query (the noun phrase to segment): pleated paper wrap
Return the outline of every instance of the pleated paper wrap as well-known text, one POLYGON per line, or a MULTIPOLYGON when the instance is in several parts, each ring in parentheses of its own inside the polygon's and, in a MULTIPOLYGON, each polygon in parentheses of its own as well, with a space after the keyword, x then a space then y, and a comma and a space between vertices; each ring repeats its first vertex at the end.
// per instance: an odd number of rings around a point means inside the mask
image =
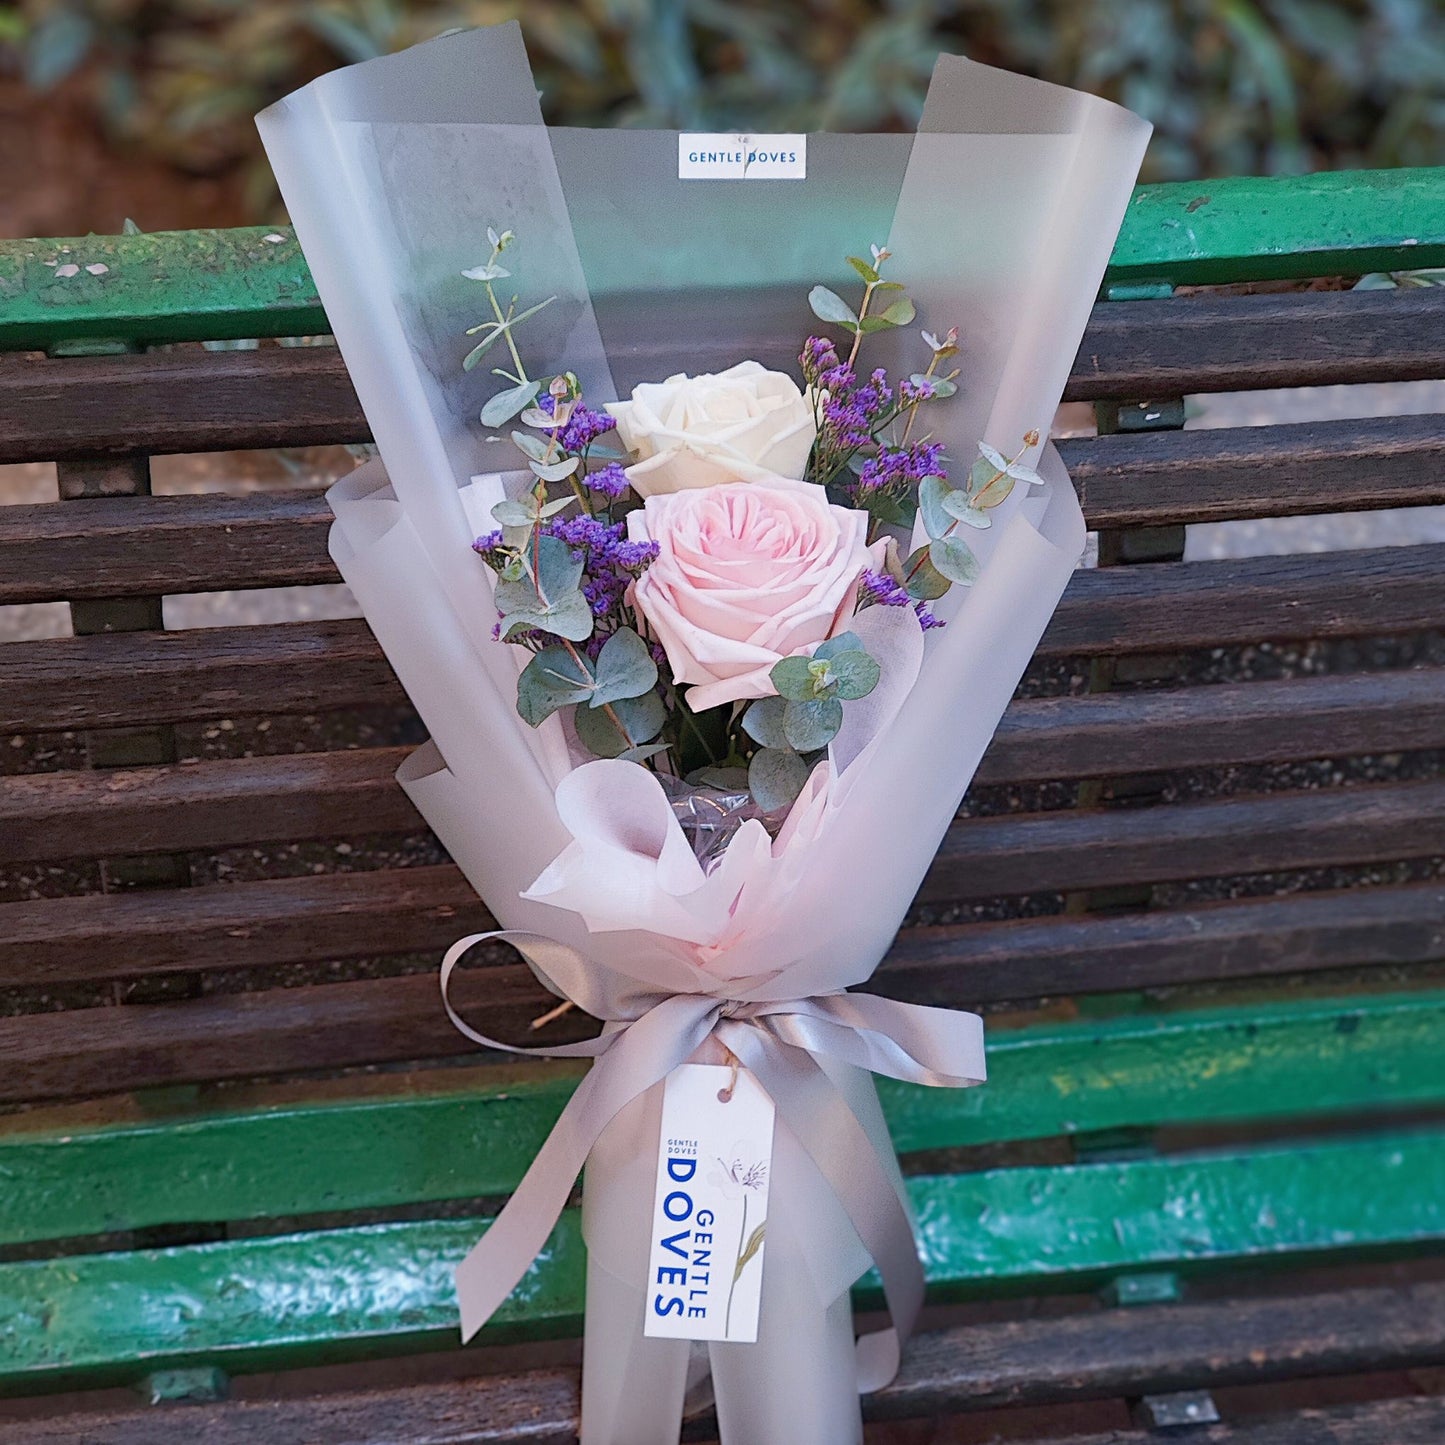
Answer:
MULTIPOLYGON (((659 920, 697 914, 703 902, 649 856, 621 855, 576 830, 572 757, 559 718, 534 731, 514 711, 521 652, 492 640, 491 575, 471 551, 519 458, 476 421, 492 383, 460 368, 482 293, 459 273, 484 258, 486 227, 516 231, 512 283, 523 302, 558 297, 517 335, 532 376, 576 370, 593 405, 670 372, 716 370, 750 355, 778 366, 814 328, 803 298, 814 281, 847 287, 842 258, 885 238, 925 327, 962 332, 960 396, 931 408, 930 423, 961 470, 981 438, 1008 452, 1055 411, 1129 197, 1149 129, 1139 118, 1097 99, 951 58, 939 60, 917 136, 809 136, 806 181, 678 181, 676 134, 546 129, 516 26, 458 34, 324 77, 258 117, 266 148, 382 457, 333 487, 332 553, 432 737, 398 772, 400 784, 546 983, 609 1020, 591 1075, 521 1191, 533 1207, 505 1214, 458 1277, 470 1333, 524 1268, 588 1147, 583 1226, 589 1248, 582 1437, 584 1445, 666 1445, 676 1439, 690 1368, 706 1352, 724 1440, 733 1445, 842 1445, 861 1439, 858 1393, 892 1374, 896 1339, 875 1335, 855 1352, 848 1291, 875 1255, 904 1334, 916 1309, 918 1270, 894 1158, 868 1069, 954 1086, 982 1079, 981 1032, 974 1017, 837 996, 869 978, 888 948, 1084 546, 1083 518, 1056 453, 1043 451, 1044 488, 1017 488, 976 541, 983 575, 940 604, 948 625, 927 635, 921 659, 902 646, 884 726, 821 772, 791 837, 736 868, 752 910, 736 940, 706 960, 659 920), (642 1337, 647 1245, 664 1066, 674 1057, 717 1058, 729 1045, 774 1094, 778 1110, 759 1343, 699 1345, 642 1337), (616 865, 637 891, 637 926, 588 931, 572 894, 526 895, 559 857, 579 876, 616 865)), ((922 345, 914 334, 869 339, 873 364, 907 365, 922 345)), ((586 806, 605 810, 614 773, 586 806)))

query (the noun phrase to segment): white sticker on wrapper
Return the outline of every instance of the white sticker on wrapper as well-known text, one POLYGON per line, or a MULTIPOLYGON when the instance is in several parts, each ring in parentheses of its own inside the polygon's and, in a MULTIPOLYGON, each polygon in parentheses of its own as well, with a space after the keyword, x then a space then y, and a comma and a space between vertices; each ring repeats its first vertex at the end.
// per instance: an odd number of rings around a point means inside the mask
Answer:
POLYGON ((673 1070, 665 1084, 651 1241, 644 1334, 650 1337, 755 1342, 757 1336, 774 1125, 773 1102, 748 1071, 720 1065, 684 1064, 673 1070))
POLYGON ((807 138, 805 134, 679 133, 678 179, 805 179, 807 172, 807 138))

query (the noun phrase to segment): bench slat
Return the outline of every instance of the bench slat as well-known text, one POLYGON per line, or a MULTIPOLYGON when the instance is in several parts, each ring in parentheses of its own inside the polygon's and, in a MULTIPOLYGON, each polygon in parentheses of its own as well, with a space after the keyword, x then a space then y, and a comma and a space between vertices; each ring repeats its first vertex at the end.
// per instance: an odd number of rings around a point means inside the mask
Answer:
POLYGON ((1134 433, 1060 442, 1059 448, 1074 481, 1088 524, 1097 529, 1218 521, 1433 504, 1445 501, 1445 416, 1425 415, 1268 426, 1134 433))
MULTIPOLYGON (((936 1299, 957 1299, 1015 1284, 1047 1289, 1082 1289, 1122 1269, 1175 1268, 1192 1271, 1253 1261, 1350 1257, 1438 1242, 1445 1234, 1445 1133, 1425 1129, 1392 1135, 1079 1166, 1011 1169, 909 1180, 928 1280, 936 1299)), ((185 1247, 0 1265, 0 1384, 58 1387, 82 1379, 128 1378, 165 1365, 212 1363, 233 1369, 452 1343, 457 1322, 452 1269, 474 1240, 481 1220, 400 1223, 185 1247), (378 1276, 390 1283, 382 1305, 373 1286, 378 1276)), ((489 1331, 492 1336, 573 1332, 580 1321, 584 1256, 576 1212, 569 1212, 489 1331)), ((878 1303, 872 1279, 859 1292, 865 1305, 878 1303)))
MULTIPOLYGON (((305 262, 289 228, 251 228, 0 242, 0 283, 9 298, 0 325, 0 348, 42 348, 61 338, 101 336, 156 341, 312 334, 326 330, 326 322, 305 262), (103 276, 56 277, 53 262, 107 265, 103 276)), ((1164 281, 1184 284, 1341 274, 1445 265, 1445 168, 1421 168, 1256 178, 1226 178, 1137 186, 1116 242, 1107 278, 1112 282, 1164 281)))
MULTIPOLYGON (((979 782, 1020 782, 1274 760, 1441 746, 1445 741, 1445 669, 1422 669, 1130 694, 1041 699, 1012 704, 978 774, 979 782)), ((366 705, 402 705, 406 698, 365 623, 346 620, 152 633, 103 634, 0 645, 0 673, 8 682, 0 699, 0 728, 14 733, 294 712, 323 712, 366 705)))
MULTIPOLYGON (((426 1073, 395 1081, 388 1095, 256 1107, 247 1111, 95 1126, 63 1119, 38 1132, 28 1119, 0 1143, 0 1244, 10 1245, 170 1224, 304 1216, 346 1208, 358 1210, 505 1194, 515 1188, 575 1085, 578 1068, 547 1066, 479 1069, 432 1086, 426 1073)), ((989 1086, 975 1091, 931 1089, 880 1078, 880 1093, 895 1145, 903 1153, 1130 1128, 1319 1116, 1445 1103, 1439 1048, 1445 993, 1337 999, 1314 999, 993 1031, 988 1040, 989 1086)))
MULTIPOLYGON (((1232 1299, 1193 1304, 1094 1311, 1072 1317, 1011 1321, 920 1332, 910 1340, 897 1380, 863 1401, 866 1419, 935 1416, 1025 1405, 1039 1405, 1425 1367, 1445 1360, 1445 1286, 1424 1284, 1396 1289, 1353 1290, 1280 1299, 1232 1299)), ((186 1406, 183 1410, 130 1409, 39 1418, 10 1426, 15 1445, 141 1445, 274 1445, 280 1441, 341 1441, 359 1445, 574 1445, 581 1403, 576 1369, 552 1368, 376 1390, 186 1406)), ((1332 1445, 1433 1445, 1445 1432, 1445 1400, 1418 1397, 1308 1413, 1313 1424, 1332 1445)), ((1279 1445, 1280 1423, 1255 1421, 1209 1437, 1236 1445, 1279 1445)), ((1145 1445, 1158 1435, 1113 1433, 1111 1445, 1145 1445)))
MULTIPOLYGON (((966 820, 952 827, 919 894, 924 901, 979 899, 1286 869, 1390 861, 1445 852, 1445 783, 1431 781, 1244 797, 1147 809, 1066 810, 966 820)), ((99 772, 72 770, 0 778, 0 864, 227 848, 236 846, 421 831, 426 827, 392 777, 409 749, 382 748, 216 761, 99 772)))
MULTIPOLYGON (((1417 961, 1445 948, 1445 884, 1423 883, 1401 887, 1315 892, 1114 916, 1060 915, 904 929, 878 978, 885 992, 905 987, 912 998, 932 987, 952 1004, 962 998, 1017 999, 1065 991, 1131 987, 1368 963, 1417 961)), ((31 987, 441 951, 462 934, 497 926, 458 871, 448 866, 330 874, 194 888, 91 895, 6 904, 0 915, 7 928, 0 942, 0 986, 31 987)))
MULTIPOLYGON (((368 433, 335 348, 298 347, 282 351, 224 351, 18 361, 0 367, 0 407, 8 423, 0 441, 0 461, 53 460, 134 449, 139 435, 149 452, 200 451, 364 441, 368 433)), ((1430 503, 1445 500, 1445 434, 1440 417, 1408 416, 1280 426, 1112 436, 1061 442, 1092 526, 1128 526, 1430 503)), ((1169 334, 1161 315, 1153 324, 1157 335, 1169 334)))
MULTIPOLYGON (((1204 562, 1169 562, 1145 568, 1089 568, 1076 574, 1039 648, 1043 656, 1084 656, 1308 637, 1362 636, 1434 626, 1442 621, 1439 578, 1445 570, 1445 544, 1204 562)), ((326 554, 329 507, 314 493, 283 493, 278 496, 107 499, 62 505, 18 506, 0 510, 0 604, 134 595, 341 581, 326 554)))
MULTIPOLYGON (((876 976, 877 992, 965 1009, 987 1003, 1363 967, 1425 964, 1445 956, 1445 884, 1429 883, 1206 904, 1192 909, 1113 916, 1057 916, 904 930, 876 976)), ((370 1063, 460 1057, 469 1052, 437 1005, 435 973, 186 1000, 33 1014, 0 1020, 1 1103, 73 1098, 169 1083, 276 1075, 370 1063)), ((348 951, 344 918, 328 933, 314 923, 340 890, 330 877, 173 891, 138 909, 125 895, 7 905, 4 979, 125 977, 164 971, 200 972, 258 962, 255 918, 280 899, 304 898, 294 913, 309 926, 290 926, 283 915, 266 921, 267 953, 299 961, 330 960, 348 951), (229 895, 202 901, 209 918, 199 920, 186 901, 197 893, 229 895)), ((502 1037, 525 1037, 526 1023, 554 1002, 521 965, 473 969, 458 993, 502 1037)), ((480 922, 459 912, 452 924, 422 918, 407 939, 413 949, 435 928, 438 948, 480 922)), ((383 898, 395 873, 357 875, 383 898)), ((559 1039, 587 1031, 570 1016, 555 1026, 559 1039)), ((402 908, 391 924, 373 924, 405 933, 411 915, 402 908)), ((349 947, 369 958, 381 950, 360 936, 349 947)))

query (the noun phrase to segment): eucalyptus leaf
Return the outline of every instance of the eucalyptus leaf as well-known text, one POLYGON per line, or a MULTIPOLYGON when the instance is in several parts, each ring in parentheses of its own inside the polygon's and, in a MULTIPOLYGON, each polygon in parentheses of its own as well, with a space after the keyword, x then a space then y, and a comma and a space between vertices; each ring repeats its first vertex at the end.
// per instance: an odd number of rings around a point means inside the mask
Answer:
POLYGON ((530 529, 536 519, 535 508, 519 500, 505 499, 492 507, 492 516, 502 527, 525 527, 530 529))
POLYGON ((881 669, 877 661, 864 650, 858 649, 845 652, 830 660, 829 666, 837 689, 836 695, 840 700, 850 701, 860 699, 873 691, 881 677, 881 669))
POLYGON ((929 538, 939 538, 951 529, 956 517, 949 503, 951 497, 956 496, 966 503, 967 498, 949 486, 943 478, 936 476, 926 476, 920 482, 918 488, 918 504, 929 538))
POLYGON ((783 714, 789 703, 781 697, 767 697, 755 701, 743 715, 742 726, 747 735, 765 748, 786 748, 788 744, 783 728, 783 714))
POLYGON ((509 639, 520 631, 538 629, 574 642, 584 641, 592 634, 594 622, 590 606, 581 591, 573 591, 562 595, 545 607, 521 608, 506 612, 503 622, 503 638, 509 639))
POLYGON ((481 282, 485 282, 509 277, 511 273, 507 270, 494 263, 486 263, 463 270, 460 274, 465 278, 481 282))
POLYGON ((867 262, 858 257, 850 256, 846 258, 848 263, 866 282, 877 283, 879 279, 879 274, 875 268, 867 262))
MULTIPOLYGON (((541 595, 552 601, 579 587, 583 569, 581 558, 574 558, 571 548, 559 538, 545 536, 539 539, 536 549, 537 579, 541 595)), ((534 559, 530 553, 526 559, 530 568, 534 559)))
POLYGON ((559 429, 554 415, 550 414, 538 407, 530 407, 521 413, 520 420, 524 424, 540 430, 551 431, 559 429))
POLYGON ((821 320, 853 327, 857 325, 857 317, 844 300, 831 290, 821 285, 816 285, 810 290, 808 299, 811 309, 821 320))
POLYGON ((641 764, 651 757, 670 751, 672 745, 668 743, 651 743, 643 745, 631 747, 616 755, 619 759, 641 764))
MULTIPOLYGON (((909 494, 896 494, 881 490, 869 490, 858 502, 878 523, 886 526, 911 527, 915 519, 917 506, 909 494)), ((853 505, 845 500, 845 505, 853 505)))
MULTIPOLYGON (((504 525, 502 529, 504 546, 515 551, 522 549, 530 542, 532 527, 530 523, 525 526, 510 526, 504 525)), ((518 571, 515 575, 520 577, 523 565, 519 558, 517 562, 518 571)))
POLYGON ((510 433, 512 442, 530 459, 540 462, 548 455, 549 445, 547 441, 530 433, 515 430, 510 433))
POLYGON ((538 461, 531 461, 529 465, 534 474, 544 481, 553 482, 562 480, 574 473, 580 465, 580 457, 570 456, 556 462, 548 464, 538 461))
POLYGON ((866 335, 871 334, 892 328, 896 324, 888 320, 882 315, 864 317, 857 327, 866 335))
POLYGON ((990 514, 975 507, 966 494, 958 490, 950 490, 943 501, 943 508, 950 518, 969 526, 981 530, 989 528, 992 524, 990 514))
POLYGON ((835 698, 821 698, 804 701, 788 701, 785 705, 783 720, 784 735, 789 745, 799 753, 812 752, 827 746, 837 734, 843 723, 843 705, 835 698))
POLYGON ((929 557, 933 566, 949 581, 963 585, 971 585, 979 575, 979 564, 972 551, 960 537, 949 536, 933 540, 929 547, 929 557))
POLYGON ((562 707, 587 700, 594 692, 594 681, 592 675, 567 650, 557 646, 550 646, 535 654, 518 679, 517 713, 530 725, 536 727, 562 707))
POLYGON ((483 424, 490 427, 499 427, 521 412, 536 395, 541 382, 534 380, 498 393, 483 406, 480 417, 483 424))
POLYGON ((666 709, 659 695, 654 691, 635 698, 621 699, 605 707, 576 709, 574 721, 579 740, 595 756, 607 758, 620 757, 652 741, 666 721, 666 709))
POLYGON ((881 314, 881 318, 889 324, 895 326, 907 325, 915 319, 915 307, 913 301, 907 297, 901 297, 889 305, 881 314))
POLYGON ((933 565, 929 555, 931 544, 913 551, 904 565, 903 585, 909 596, 917 600, 931 601, 945 594, 951 585, 949 580, 933 565))
POLYGON ((764 812, 772 813, 791 806, 807 782, 810 770, 807 764, 794 752, 764 747, 753 755, 748 768, 748 785, 754 801, 764 812))
POLYGON ((707 765, 688 774, 686 781, 696 786, 710 786, 727 792, 746 791, 748 787, 748 773, 746 767, 733 767, 718 765, 707 765))
POLYGON ((815 660, 828 660, 846 652, 863 650, 864 645, 858 635, 851 631, 845 631, 818 645, 813 655, 815 660))
POLYGON ((658 677, 658 669, 646 644, 632 628, 620 628, 609 637, 599 652, 596 664, 596 688, 588 704, 593 708, 622 699, 634 698, 655 688, 658 677))
POLYGON ((815 678, 810 666, 810 659, 806 657, 789 657, 781 660, 771 669, 770 678, 779 695, 786 699, 800 701, 810 699, 814 696, 815 678))
POLYGON ((503 329, 493 324, 493 328, 488 335, 469 352, 463 359, 462 366, 464 372, 469 372, 474 369, 485 354, 497 341, 503 333, 503 329))

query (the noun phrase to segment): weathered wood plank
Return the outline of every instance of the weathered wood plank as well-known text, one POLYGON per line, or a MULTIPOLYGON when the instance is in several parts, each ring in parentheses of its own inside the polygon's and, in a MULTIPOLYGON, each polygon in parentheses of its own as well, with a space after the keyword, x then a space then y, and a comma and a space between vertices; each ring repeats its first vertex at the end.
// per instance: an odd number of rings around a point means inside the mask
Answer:
POLYGON ((0 462, 62 459, 143 449, 150 454, 326 444, 369 440, 369 433, 338 350, 329 346, 216 352, 188 351, 67 358, 9 358, 0 363, 0 462))
POLYGON ((966 820, 949 831, 919 894, 924 901, 983 898, 1029 892, 1064 892, 1120 885, 1370 862, 1445 854, 1445 781, 1244 797, 1176 806, 1072 811, 966 820))
MULTIPOLYGON (((1130 1267, 1198 1272, 1258 1262, 1341 1258, 1436 1244, 1445 1234, 1445 1137, 1436 1129, 1068 1167, 1028 1167, 909 1179, 924 1266, 934 1299, 996 1294, 1002 1286, 1077 1291, 1130 1267)), ((59 1388, 80 1379, 118 1379, 182 1362, 248 1370, 272 1364, 454 1344, 456 1324, 453 1267, 473 1242, 482 1219, 406 1222, 173 1248, 0 1264, 0 1385, 59 1388), (207 1301, 204 1309, 176 1308, 187 1298, 207 1301)), ((582 1302, 583 1259, 577 1215, 570 1211, 489 1329, 490 1336, 575 1332, 582 1302)), ((866 1306, 879 1300, 871 1277, 857 1295, 866 1306)))
MULTIPOLYGON (((582 1066, 536 1064, 387 1076, 338 1097, 261 1098, 223 1112, 199 1110, 96 1124, 69 1109, 19 1115, 0 1136, 0 1244, 9 1245, 170 1224, 296 1217, 331 1212, 341 1200, 352 1211, 501 1195, 514 1190, 574 1088, 582 1066)), ((1445 1102, 1438 1050, 1445 994, 1413 994, 1313 999, 992 1030, 988 1040, 988 1088, 944 1091, 880 1078, 880 1096, 899 1153, 1172 1125, 1229 1124, 1428 1107, 1445 1102)))
POLYGON ((327 535, 332 515, 319 491, 300 491, 98 499, 67 503, 5 506, 0 512, 0 604, 99 597, 139 596, 332 582, 341 580, 327 553, 327 535))
POLYGON ((1434 748, 1445 742, 1445 720, 1440 719, 1442 679, 1431 669, 1304 679, 1268 684, 1225 684, 1191 689, 1108 694, 1018 702, 1011 706, 975 777, 982 783, 1039 782, 1072 777, 1100 777, 1321 757, 1345 757, 1367 752, 1434 748))
MULTIPOLYGON (((1438 746, 1442 733, 1423 710, 1439 705, 1441 681, 1433 669, 1227 686, 1196 690, 1031 701, 1014 705, 978 775, 984 781, 1030 781, 1065 776, 1135 771, 1438 746), (1190 727, 1219 724, 1211 739, 1189 740, 1190 727), (1020 758, 1015 745, 1025 739, 1038 761, 1020 758), (1125 742, 1137 748, 1129 760, 1116 755, 1125 742)), ((372 703, 399 704, 404 698, 363 623, 337 622, 166 634, 142 639, 101 637, 0 646, 0 666, 12 683, 5 697, 16 712, 2 721, 8 730, 159 721, 175 718, 320 711, 372 703), (154 650, 151 657, 132 658, 137 643, 154 650)), ((1148 607, 1128 584, 1133 609, 1148 624, 1148 607)))
MULTIPOLYGON (((1201 647, 1295 637, 1355 636, 1436 626, 1445 619, 1438 579, 1445 570, 1445 545, 1278 557, 1078 571, 1039 649, 1045 657, 1201 647)), ((328 506, 313 492, 239 497, 210 496, 107 499, 65 506, 16 506, 0 511, 0 603, 214 590, 339 581, 327 555, 328 506)))
MULTIPOLYGON (((919 894, 924 901, 977 899, 1028 892, 1053 892, 1226 874, 1374 862, 1445 853, 1445 783, 1430 782, 1247 797, 1161 808, 1069 811, 967 820, 951 829, 919 894)), ((67 771, 0 778, 0 864, 194 850, 419 830, 426 827, 392 777, 408 749, 386 748, 193 763, 106 773, 67 771)))
MULTIPOLYGON (((1189 909, 1120 916, 1060 916, 904 930, 875 977, 876 992, 965 1009, 986 1003, 1381 965, 1408 965, 1445 958, 1445 885, 1432 883, 1208 904, 1189 909)), ((457 1056, 468 1052, 437 1005, 435 976, 429 972, 401 978, 312 986, 164 1004, 85 1009, 0 1020, 0 1047, 8 1065, 0 1080, 0 1102, 72 1098, 167 1083, 278 1075, 320 1068, 457 1056)), ((402 936, 408 949, 440 948, 486 920, 458 877, 438 868, 428 886, 431 906, 414 925, 407 909, 381 914, 396 885, 395 872, 359 874, 369 888, 347 887, 373 916, 329 918, 325 909, 344 889, 326 876, 160 893, 149 898, 105 897, 12 904, 1 910, 0 981, 32 983, 149 975, 380 954, 380 939, 402 936), (435 898, 454 879, 457 915, 449 921, 435 898)), ((498 1029, 526 1023, 554 1002, 519 964, 474 969, 466 985, 498 1029)), ((586 1028, 569 1017, 559 1026, 569 1037, 586 1028)))
POLYGON ((1445 349, 1440 319, 1445 303, 1437 293, 1414 289, 1237 296, 1199 295, 1164 301, 1113 302, 1095 306, 1066 388, 1066 400, 1167 398, 1189 394, 1299 386, 1423 379, 1445 375, 1445 349))
MULTIPOLYGON (((364 441, 370 434, 339 352, 333 346, 218 352, 158 352, 135 356, 13 359, 0 367, 1 462, 133 450, 139 438, 150 452, 200 451, 364 441)), ((1445 301, 1437 290, 1421 290, 1242 297, 1183 297, 1167 301, 1109 303, 1097 306, 1065 392, 1066 400, 1166 397, 1188 393, 1336 383, 1408 380, 1445 375, 1445 301)), ((765 337, 745 342, 731 338, 711 364, 721 368, 741 349, 779 366, 789 366, 795 343, 765 337)))
POLYGON ((1099 529, 1147 526, 1433 504, 1445 501, 1445 416, 1416 416, 1190 431, 1129 433, 1060 442, 1059 447, 1077 489, 1089 526, 1099 529))
MULTIPOLYGON (((910 1342, 897 1380, 863 1402, 868 1419, 906 1418, 1368 1372, 1439 1365, 1445 1336, 1445 1290, 1436 1284, 1411 1287, 1094 1312, 1074 1317, 964 1326, 921 1333, 910 1342)), ((189 1445, 274 1445, 280 1441, 344 1441, 354 1445, 574 1445, 581 1402, 576 1370, 548 1369, 402 1387, 192 1406, 179 1410, 131 1409, 99 1414, 63 1414, 11 1426, 15 1445, 189 1445)), ((1355 1437, 1372 1445, 1431 1445, 1445 1429, 1445 1402, 1425 1399, 1383 1402, 1331 1414, 1361 1424, 1366 1411, 1376 1432, 1355 1437)), ((699 1421, 686 1438, 705 1438, 706 1424, 699 1421)))
POLYGON ((254 843, 309 840, 425 829, 424 823, 393 778, 410 749, 394 747, 201 762, 100 773, 76 770, 0 778, 0 863, 215 849, 254 843))

